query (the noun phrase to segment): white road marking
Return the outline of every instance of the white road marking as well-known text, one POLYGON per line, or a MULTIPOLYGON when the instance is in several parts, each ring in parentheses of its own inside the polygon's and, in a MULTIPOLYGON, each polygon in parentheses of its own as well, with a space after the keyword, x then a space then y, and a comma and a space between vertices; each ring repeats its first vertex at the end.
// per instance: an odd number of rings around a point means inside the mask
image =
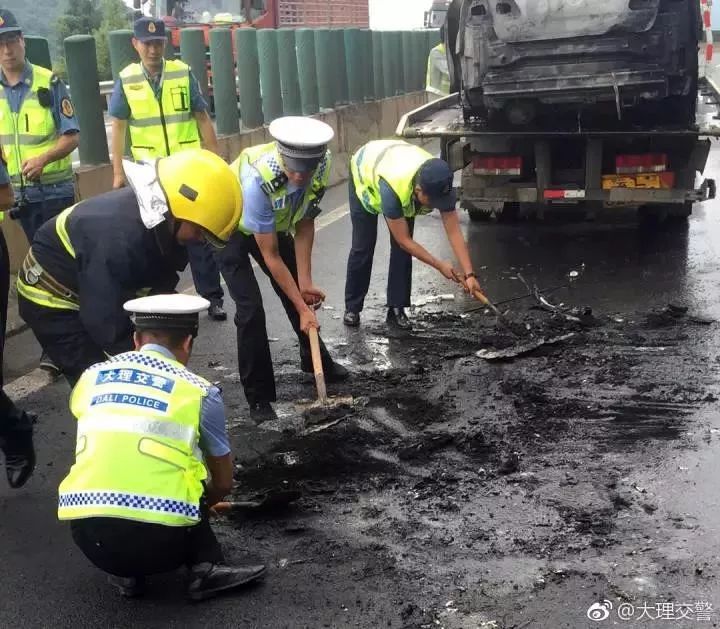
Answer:
MULTIPOLYGON (((45 387, 54 382, 56 379, 45 370, 37 368, 31 372, 14 380, 4 387, 6 393, 13 401, 18 401, 35 393, 45 387)), ((325 228, 342 219, 349 214, 349 205, 345 203, 334 210, 326 214, 321 214, 315 221, 316 232, 325 228)), ((181 292, 188 294, 195 293, 194 285, 192 285, 181 292)), ((221 279, 221 284, 226 287, 225 281, 221 279)), ((257 264, 253 262, 253 268, 258 268, 257 264)))

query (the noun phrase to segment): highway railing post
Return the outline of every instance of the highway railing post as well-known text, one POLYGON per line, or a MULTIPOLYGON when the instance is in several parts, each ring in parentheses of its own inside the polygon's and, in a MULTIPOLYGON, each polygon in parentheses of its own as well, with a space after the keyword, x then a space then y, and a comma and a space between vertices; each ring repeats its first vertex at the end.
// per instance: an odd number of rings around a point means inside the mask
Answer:
POLYGON ((28 36, 24 36, 26 51, 26 58, 31 63, 47 69, 52 70, 52 62, 50 52, 49 43, 47 39, 42 37, 28 36))
POLYGON ((79 151, 80 160, 82 164, 92 165, 108 163, 109 157, 106 132, 100 94, 95 41, 91 35, 75 35, 64 40, 64 47, 70 88, 81 132, 79 151))
POLYGON ((297 62, 302 114, 308 116, 319 112, 319 106, 318 86, 315 47, 315 30, 307 28, 303 28, 296 31, 296 44, 297 62))
POLYGON ((261 127, 264 122, 260 89, 257 31, 251 28, 240 28, 235 30, 235 47, 237 54, 237 68, 240 111, 243 127, 249 129, 261 127))
POLYGON ((298 63, 296 49, 296 30, 289 28, 282 28, 277 31, 278 56, 283 115, 300 115, 302 111, 299 82, 298 63))
POLYGON ((335 106, 336 100, 336 77, 334 64, 332 38, 330 29, 326 28, 320 28, 315 31, 315 42, 316 66, 319 100, 319 105, 321 109, 331 109, 335 106))
POLYGON ((262 105, 265 122, 269 124, 275 119, 283 115, 283 107, 279 71, 277 39, 277 31, 273 29, 262 29, 257 32, 258 51, 262 100, 262 105))
POLYGON ((213 96, 214 100, 217 131, 218 135, 230 135, 239 132, 239 120, 236 81, 232 45, 232 34, 229 28, 212 28, 210 32, 210 48, 213 96))
POLYGON ((191 69, 200 86, 204 98, 209 102, 208 61, 203 29, 199 28, 184 28, 180 30, 180 48, 181 58, 191 69))
POLYGON ((348 98, 350 103, 358 103, 363 101, 365 89, 365 68, 363 63, 361 47, 361 32, 359 28, 345 28, 344 33, 345 54, 346 64, 347 88, 348 98))
POLYGON ((383 78, 383 96, 387 98, 395 95, 395 66, 397 63, 396 52, 394 44, 394 33, 391 31, 381 31, 381 38, 382 41, 380 55, 380 62, 382 66, 383 78))

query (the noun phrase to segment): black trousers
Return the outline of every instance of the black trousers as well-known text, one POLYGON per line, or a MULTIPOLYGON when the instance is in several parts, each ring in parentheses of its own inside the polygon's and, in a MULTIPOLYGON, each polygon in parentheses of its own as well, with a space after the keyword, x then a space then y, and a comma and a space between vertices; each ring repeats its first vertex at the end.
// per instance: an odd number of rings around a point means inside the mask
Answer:
POLYGON ((0 436, 6 436, 16 430, 28 430, 32 426, 30 418, 18 408, 2 389, 4 382, 2 370, 7 319, 9 283, 10 278, 9 259, 7 244, 2 230, 0 230, 0 352, 0 436))
POLYGON ((198 525, 187 527, 174 527, 115 518, 90 518, 70 521, 73 540, 89 560, 102 571, 120 577, 139 577, 173 571, 184 565, 189 567, 201 563, 222 563, 224 559, 222 551, 209 522, 206 513, 198 525))
MULTIPOLYGON (((352 243, 348 260, 345 291, 345 307, 348 312, 360 313, 364 307, 364 301, 369 289, 377 234, 378 215, 371 214, 364 209, 356 193, 354 182, 350 177, 349 188, 349 202, 352 227, 352 243)), ((412 282, 412 256, 403 250, 391 235, 391 249, 389 265, 386 306, 391 307, 406 307, 410 305, 412 282)), ((406 219, 411 237, 414 230, 414 219, 406 219)))
POLYGON ((189 243, 186 247, 188 252, 189 262, 195 288, 199 295, 212 302, 222 302, 224 294, 220 281, 220 272, 213 248, 209 244, 203 243, 189 243))
POLYGON ((62 371, 70 385, 74 386, 84 371, 93 364, 106 360, 107 356, 88 334, 80 319, 79 312, 42 307, 18 295, 18 302, 20 315, 30 327, 41 345, 44 351, 62 371))
MULTIPOLYGON (((298 338, 301 360, 304 367, 310 368, 311 362, 309 339, 300 329, 299 316, 293 304, 272 277, 265 263, 254 237, 236 232, 218 256, 222 273, 230 294, 236 305, 235 323, 237 331, 238 368, 248 404, 277 401, 274 373, 266 328, 266 320, 261 293, 251 263, 252 256, 271 281, 274 290, 280 299, 290 323, 298 338)), ((297 268, 293 238, 286 234, 278 234, 280 255, 297 283, 297 268)), ((324 368, 332 366, 332 360, 321 339, 321 350, 324 368)))

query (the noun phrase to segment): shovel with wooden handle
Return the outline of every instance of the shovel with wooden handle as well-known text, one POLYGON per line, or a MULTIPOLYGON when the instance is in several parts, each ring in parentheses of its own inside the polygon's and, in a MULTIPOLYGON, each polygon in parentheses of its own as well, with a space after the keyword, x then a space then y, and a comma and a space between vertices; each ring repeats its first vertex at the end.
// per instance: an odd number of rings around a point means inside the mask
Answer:
POLYGON ((320 348, 320 342, 317 328, 311 328, 308 333, 310 342, 311 354, 316 385, 318 395, 317 400, 308 405, 304 405, 302 412, 307 424, 321 424, 330 422, 329 425, 344 417, 353 410, 356 401, 351 397, 328 398, 320 348))

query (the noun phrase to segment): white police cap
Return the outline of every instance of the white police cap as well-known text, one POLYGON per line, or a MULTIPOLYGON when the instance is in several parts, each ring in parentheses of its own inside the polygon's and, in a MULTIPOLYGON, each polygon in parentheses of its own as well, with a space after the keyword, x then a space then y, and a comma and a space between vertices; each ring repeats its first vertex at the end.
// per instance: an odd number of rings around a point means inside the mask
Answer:
POLYGON ((124 304, 124 310, 131 314, 131 320, 137 329, 174 330, 184 331, 195 336, 199 325, 199 319, 198 314, 208 309, 210 305, 209 301, 199 296, 180 294, 167 294, 165 295, 154 295, 130 300, 124 304))
POLYGON ((331 126, 319 120, 310 117, 288 116, 276 119, 269 125, 269 133, 277 142, 280 153, 284 156, 299 159, 319 159, 324 156, 328 145, 335 135, 331 126))

